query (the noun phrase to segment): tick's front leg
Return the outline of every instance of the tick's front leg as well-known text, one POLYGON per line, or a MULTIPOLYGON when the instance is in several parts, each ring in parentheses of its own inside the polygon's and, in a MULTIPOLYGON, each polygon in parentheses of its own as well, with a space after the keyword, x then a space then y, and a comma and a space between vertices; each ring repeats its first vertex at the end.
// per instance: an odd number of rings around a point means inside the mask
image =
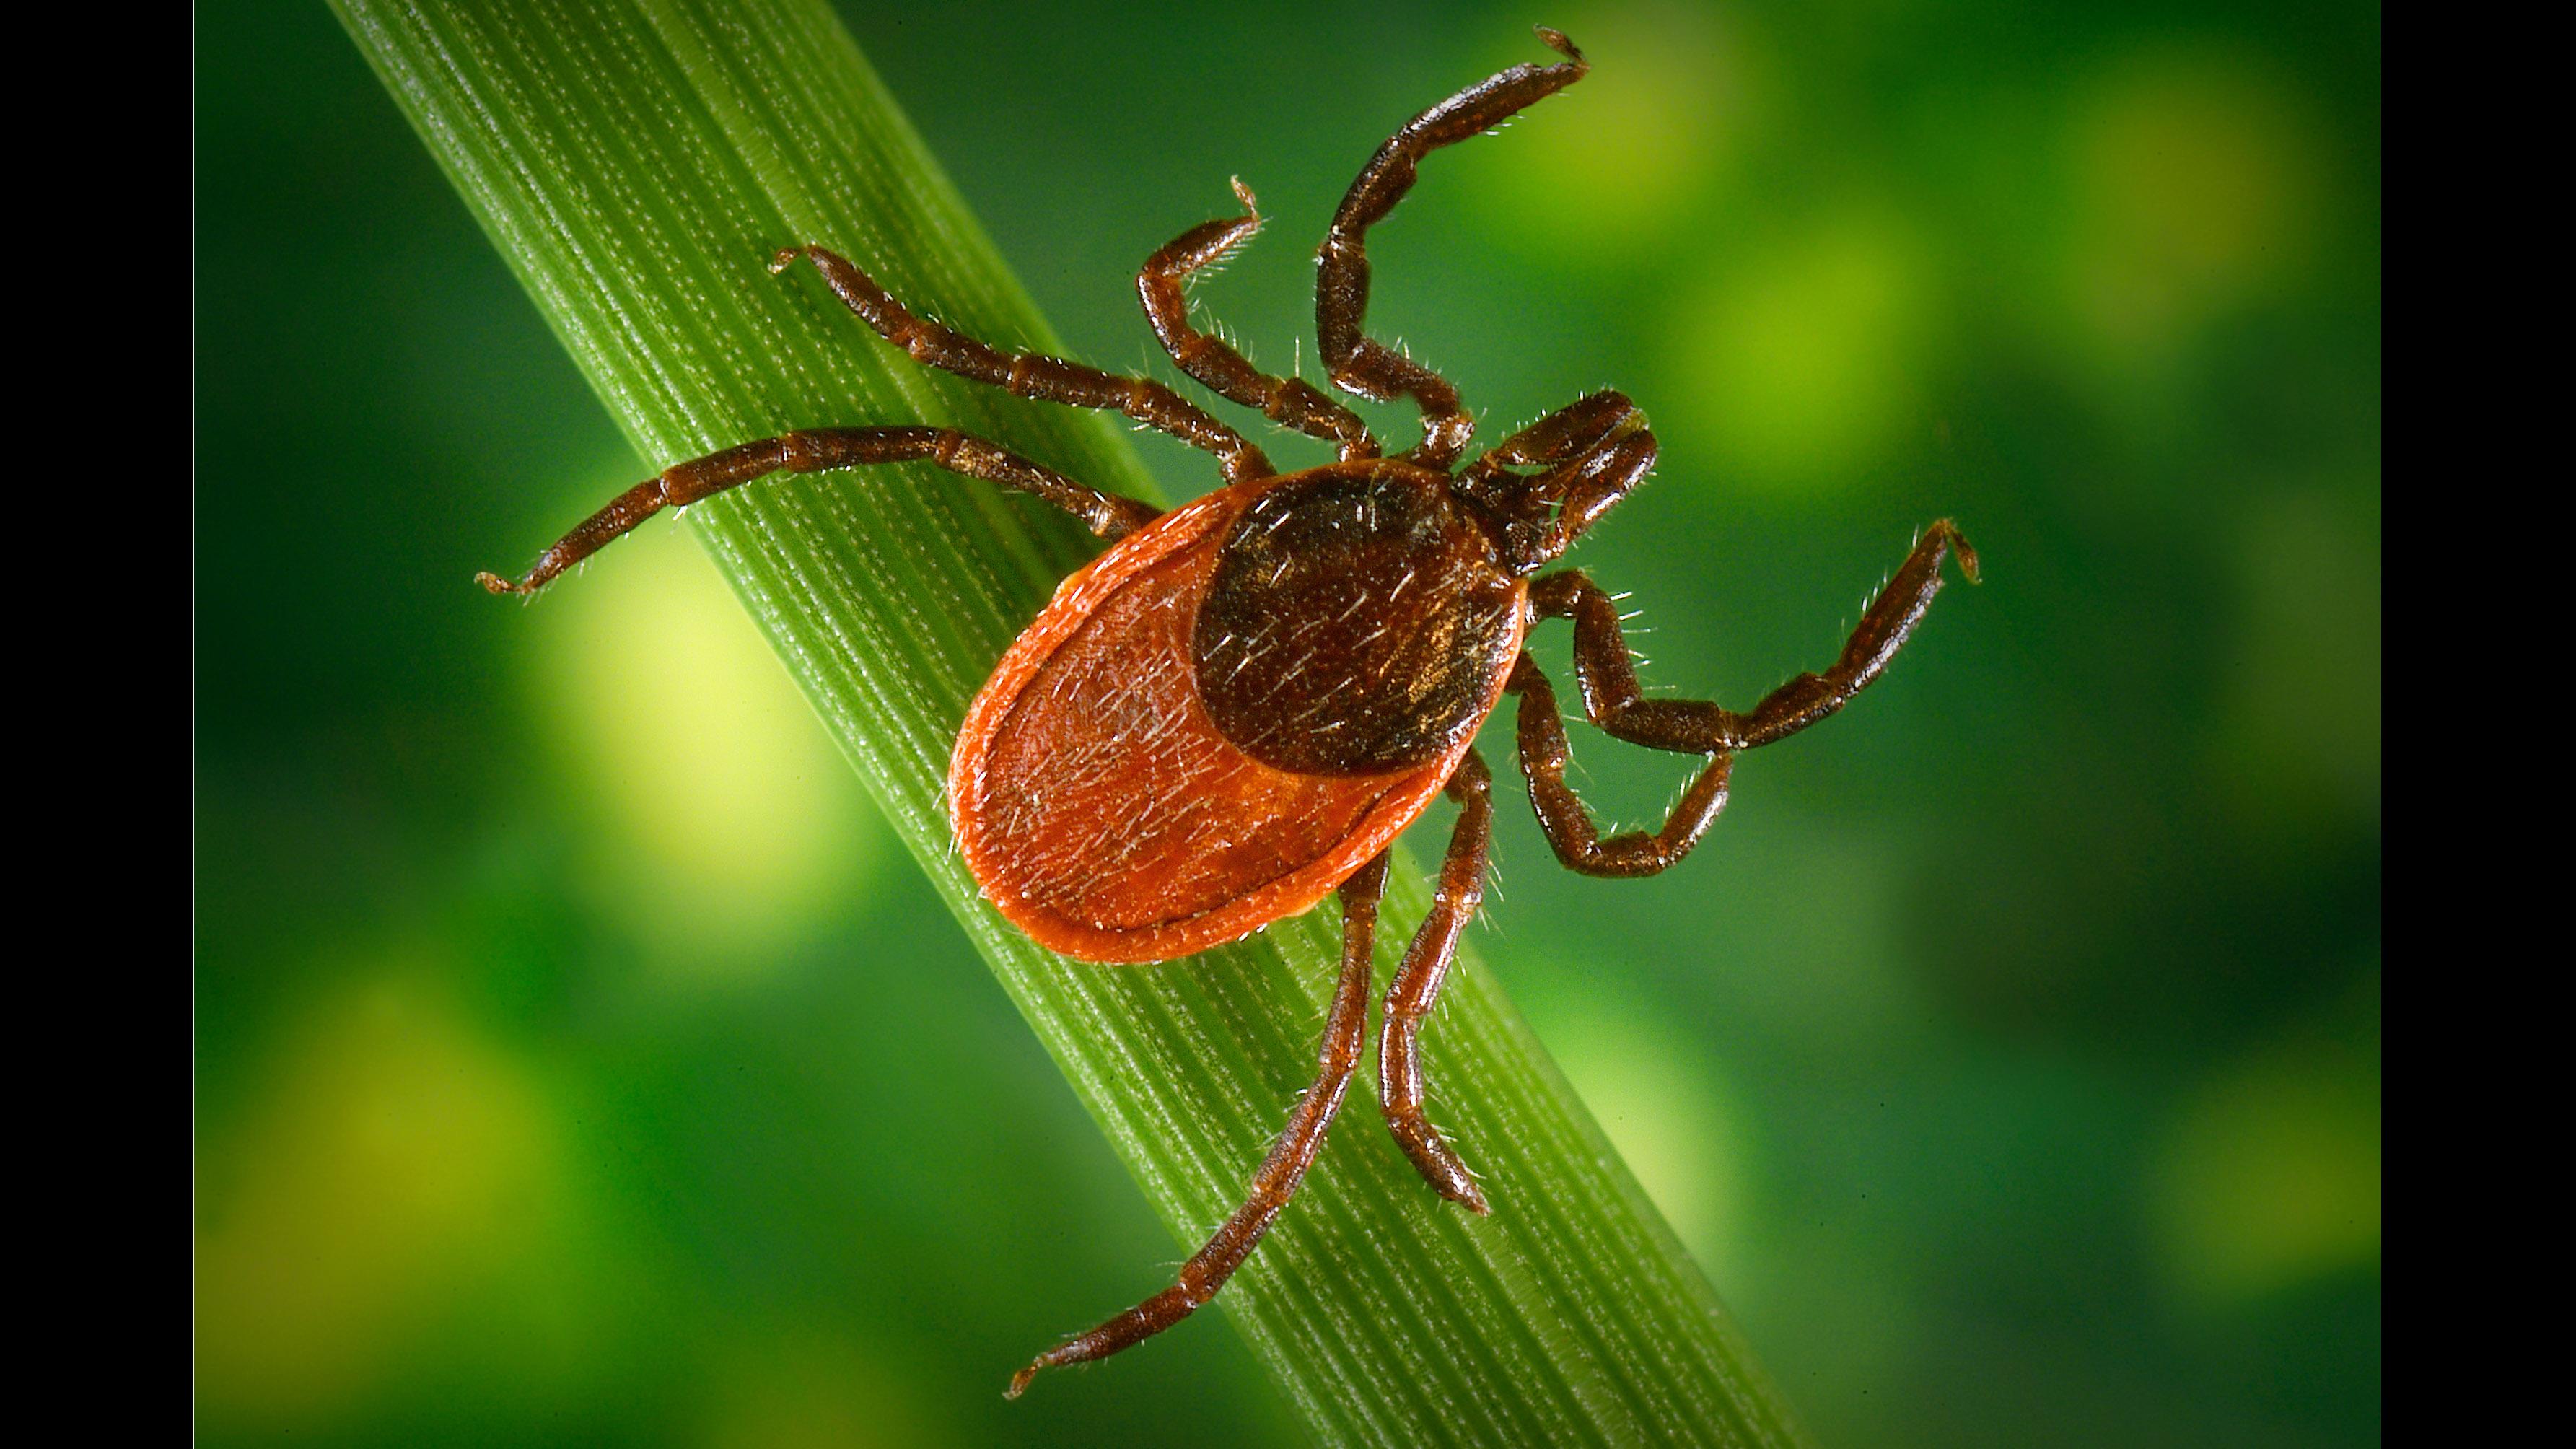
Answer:
POLYGON ((1564 778, 1571 751, 1553 687, 1531 657, 1523 653, 1506 688, 1518 697, 1517 732, 1519 759, 1541 827, 1562 865, 1581 874, 1604 877, 1638 877, 1656 874, 1679 862, 1691 849, 1725 806, 1732 754, 1716 752, 1670 811, 1659 831, 1602 837, 1588 809, 1564 778))
POLYGON ((1646 698, 1631 667, 1615 601, 1578 569, 1542 577, 1532 585, 1531 602, 1539 618, 1564 617, 1574 620, 1577 677, 1587 717, 1613 737, 1654 749, 1707 755, 1755 748, 1785 738, 1835 712, 1877 678, 1913 631, 1942 585, 1941 560, 1953 554, 1970 582, 1978 580, 1978 555, 1947 519, 1931 524, 1869 606, 1834 663, 1823 672, 1802 674, 1771 692, 1750 711, 1738 713, 1710 702, 1646 698))
POLYGON ((1803 673, 1770 693, 1738 725, 1742 748, 1758 747, 1788 736, 1832 714, 1876 678, 1908 638, 1942 585, 1941 564, 1945 554, 1955 555, 1962 573, 1973 583, 1979 580, 1979 563, 1975 551, 1946 518, 1927 527, 1912 550, 1873 601, 1837 658, 1823 673, 1803 673))
POLYGON ((1348 392, 1378 400, 1411 397, 1423 413, 1424 439, 1409 456, 1423 466, 1445 471, 1464 451, 1474 433, 1474 420, 1449 382, 1364 332, 1372 275, 1365 244, 1368 231, 1400 202, 1415 182, 1419 161, 1434 151, 1495 128, 1517 112, 1580 79, 1588 69, 1575 47, 1560 33, 1540 27, 1542 41, 1568 58, 1557 65, 1517 65, 1466 89, 1415 117, 1384 143, 1351 184, 1319 251, 1316 303, 1319 344, 1332 381, 1348 392))
POLYGON ((1261 222, 1252 192, 1238 178, 1232 185, 1246 212, 1241 218, 1205 223, 1184 233, 1148 258, 1138 277, 1139 297, 1162 345, 1184 372, 1227 399, 1258 410, 1282 426, 1334 443, 1342 460, 1376 456, 1380 450, 1361 419, 1303 380, 1265 375, 1220 337, 1191 325, 1185 285, 1191 273, 1218 262, 1253 237, 1261 222))
POLYGON ((772 272, 781 271, 800 257, 810 260, 843 303, 866 324, 923 364, 1004 389, 1015 395, 1077 407, 1116 411, 1218 457, 1230 483, 1270 475, 1271 467, 1262 450, 1160 382, 1110 373, 1044 354, 1004 351, 909 311, 857 264, 823 247, 810 245, 781 250, 772 261, 772 272))

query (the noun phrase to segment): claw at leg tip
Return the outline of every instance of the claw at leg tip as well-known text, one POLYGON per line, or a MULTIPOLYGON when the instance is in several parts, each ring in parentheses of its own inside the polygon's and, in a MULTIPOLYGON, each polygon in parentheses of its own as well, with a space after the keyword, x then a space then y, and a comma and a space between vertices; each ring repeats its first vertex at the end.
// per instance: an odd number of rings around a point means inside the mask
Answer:
POLYGON ((1034 1363, 1019 1371, 1014 1375, 1004 1394, 1005 1400, 1015 1400, 1021 1396, 1042 1365, 1034 1363))
POLYGON ((498 595, 504 595, 519 592, 517 587, 508 581, 488 571, 480 571, 475 576, 476 582, 489 592, 498 595))
POLYGON ((1971 584, 1981 583, 1980 561, 1976 551, 1965 538, 1953 530, 1951 537, 1952 549, 1963 574, 1971 584))
POLYGON ((1441 1194, 1478 1217, 1490 1215, 1490 1208, 1480 1188, 1460 1163, 1441 1194))

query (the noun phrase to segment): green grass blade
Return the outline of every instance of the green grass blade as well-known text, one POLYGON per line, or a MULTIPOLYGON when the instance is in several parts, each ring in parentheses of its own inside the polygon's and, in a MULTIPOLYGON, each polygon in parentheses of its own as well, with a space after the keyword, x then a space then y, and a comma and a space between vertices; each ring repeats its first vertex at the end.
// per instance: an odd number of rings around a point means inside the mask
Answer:
MULTIPOLYGON (((1154 489, 1118 429, 1099 417, 1024 402, 917 368, 842 312, 811 273, 766 274, 774 248, 818 241, 856 258, 910 304, 999 345, 1052 346, 1050 333, 833 16, 818 0, 523 0, 444 4, 333 0, 345 25, 640 452, 663 463, 796 426, 925 420, 970 429, 1103 487, 1150 497, 1154 489)), ((1304 1193, 1213 1311, 1242 1330, 1321 1440, 1356 1443, 1799 1443, 1803 1438, 1704 1282, 1485 971, 1464 958, 1427 1040, 1437 1112, 1483 1177, 1495 1213, 1481 1222, 1435 1200, 1379 1129, 1362 1084, 1304 1193)), ((688 519, 1165 1222, 1187 1244, 1229 1210, 1312 1066, 1338 930, 1330 908, 1181 966, 1110 968, 1071 963, 1037 950, 984 907, 951 849, 940 793, 953 732, 984 675, 1062 575, 1097 546, 1046 509, 922 467, 767 482, 700 505, 688 519)), ((1389 965, 1428 899, 1420 874, 1399 862, 1380 966, 1389 965)), ((457 607, 496 607, 459 578, 457 607)), ((1138 1264, 1137 1296, 1161 1285, 1138 1264)), ((1016 1364, 992 1365, 996 1392, 1016 1364)))

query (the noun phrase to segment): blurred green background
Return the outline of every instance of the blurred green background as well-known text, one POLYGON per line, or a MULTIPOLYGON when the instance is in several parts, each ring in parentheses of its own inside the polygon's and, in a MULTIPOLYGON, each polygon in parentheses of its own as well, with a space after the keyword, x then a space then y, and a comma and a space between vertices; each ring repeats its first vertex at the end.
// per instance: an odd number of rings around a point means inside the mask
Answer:
MULTIPOLYGON (((852 30, 1079 358, 1159 368, 1128 282, 1145 252, 1255 185, 1272 226, 1200 300, 1269 365, 1311 350, 1311 248, 1350 174, 1405 116, 1567 29, 1595 59, 1593 77, 1493 138, 1442 155, 1376 242, 1379 327, 1458 379, 1494 434, 1603 384, 1637 397, 1666 444, 1661 469, 1574 560, 1632 599, 1653 685, 1740 704, 1825 658, 1919 523, 1955 515, 1986 557, 1989 583, 1947 592, 1890 676, 1832 723, 1743 762, 1731 810, 1683 869, 1644 883, 1563 874, 1523 810, 1506 810, 1482 951, 1828 1445, 2350 1444, 2379 1438, 2381 1326, 2380 36, 2375 5, 1428 6, 1326 2, 1261 12, 1176 5, 846 5, 852 30)), ((1218 1321, 1003 1405, 1000 1382, 1034 1348, 1148 1292, 1178 1255, 682 527, 655 527, 531 609, 471 589, 645 471, 320 5, 202 5, 197 72, 196 1391, 207 1442, 1297 1443, 1299 1423, 1218 1321)), ((1578 779, 1625 820, 1654 816, 1689 768, 1577 729, 1578 779)), ((1214 482, 1194 454, 1141 441, 1175 498, 1214 482)))

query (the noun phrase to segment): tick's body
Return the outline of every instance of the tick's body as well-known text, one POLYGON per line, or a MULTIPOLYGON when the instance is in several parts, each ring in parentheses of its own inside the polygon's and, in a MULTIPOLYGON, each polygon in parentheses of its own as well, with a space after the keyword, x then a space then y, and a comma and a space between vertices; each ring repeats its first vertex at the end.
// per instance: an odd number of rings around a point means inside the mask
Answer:
POLYGON ((1540 31, 1566 62, 1505 70, 1419 115, 1384 145, 1347 192, 1318 256, 1317 333, 1332 382, 1355 395, 1417 404, 1425 436, 1401 458, 1385 458, 1360 419, 1303 381, 1269 376, 1189 321, 1183 279, 1248 239, 1259 222, 1241 185, 1247 216, 1193 227, 1147 261, 1138 289, 1158 336, 1181 369, 1222 396, 1337 447, 1339 462, 1283 477, 1250 441, 1166 387, 1044 356, 1007 354, 913 315, 850 261, 815 246, 780 252, 773 270, 810 258, 846 305, 917 361, 1050 402, 1117 410, 1216 455, 1228 486, 1170 514, 1096 490, 964 433, 918 426, 818 429, 755 442, 677 465, 621 496, 558 542, 517 584, 482 575, 492 590, 528 594, 650 515, 771 474, 915 460, 1033 494, 1077 515, 1116 546, 1070 578, 1002 660, 961 726, 948 784, 957 842, 988 900, 1040 945, 1089 962, 1148 962, 1190 955, 1340 895, 1345 948, 1314 1081, 1232 1216, 1161 1294, 1042 1355, 1012 1381, 1015 1395, 1041 1367, 1104 1357, 1162 1331, 1212 1296, 1254 1247, 1310 1167, 1364 1048, 1372 941, 1391 842, 1444 792, 1460 804, 1434 901, 1386 993, 1378 1063, 1383 1114, 1396 1140, 1436 1192, 1482 1214, 1482 1192, 1426 1115, 1418 1035, 1481 896, 1490 835, 1490 775, 1472 741, 1505 693, 1518 696, 1517 757, 1542 827, 1563 864, 1594 876, 1651 875, 1682 859, 1723 806, 1733 754, 1787 736, 1835 711, 1882 670, 1937 592, 1947 551, 1973 576, 1974 557, 1946 520, 1926 529, 1827 671, 1800 675, 1742 714, 1699 701, 1644 698, 1633 673, 1612 599, 1578 570, 1541 573, 1651 470, 1656 441, 1625 396, 1599 392, 1546 417, 1461 466, 1475 426, 1453 386, 1365 334, 1367 230, 1402 198, 1426 154, 1491 128, 1584 75, 1584 61, 1561 34, 1540 31), (1584 715, 1612 737, 1705 760, 1658 832, 1603 838, 1564 778, 1568 748, 1552 685, 1521 647, 1532 624, 1569 618, 1584 715))
POLYGON ((1192 954, 1313 906, 1392 841, 1442 790, 1505 687, 1526 623, 1527 591, 1448 491, 1448 479, 1394 460, 1370 459, 1231 486, 1153 522, 1071 577, 1002 661, 962 728, 948 786, 960 845, 983 890, 1005 917, 1047 948, 1094 962, 1152 962, 1192 954))

